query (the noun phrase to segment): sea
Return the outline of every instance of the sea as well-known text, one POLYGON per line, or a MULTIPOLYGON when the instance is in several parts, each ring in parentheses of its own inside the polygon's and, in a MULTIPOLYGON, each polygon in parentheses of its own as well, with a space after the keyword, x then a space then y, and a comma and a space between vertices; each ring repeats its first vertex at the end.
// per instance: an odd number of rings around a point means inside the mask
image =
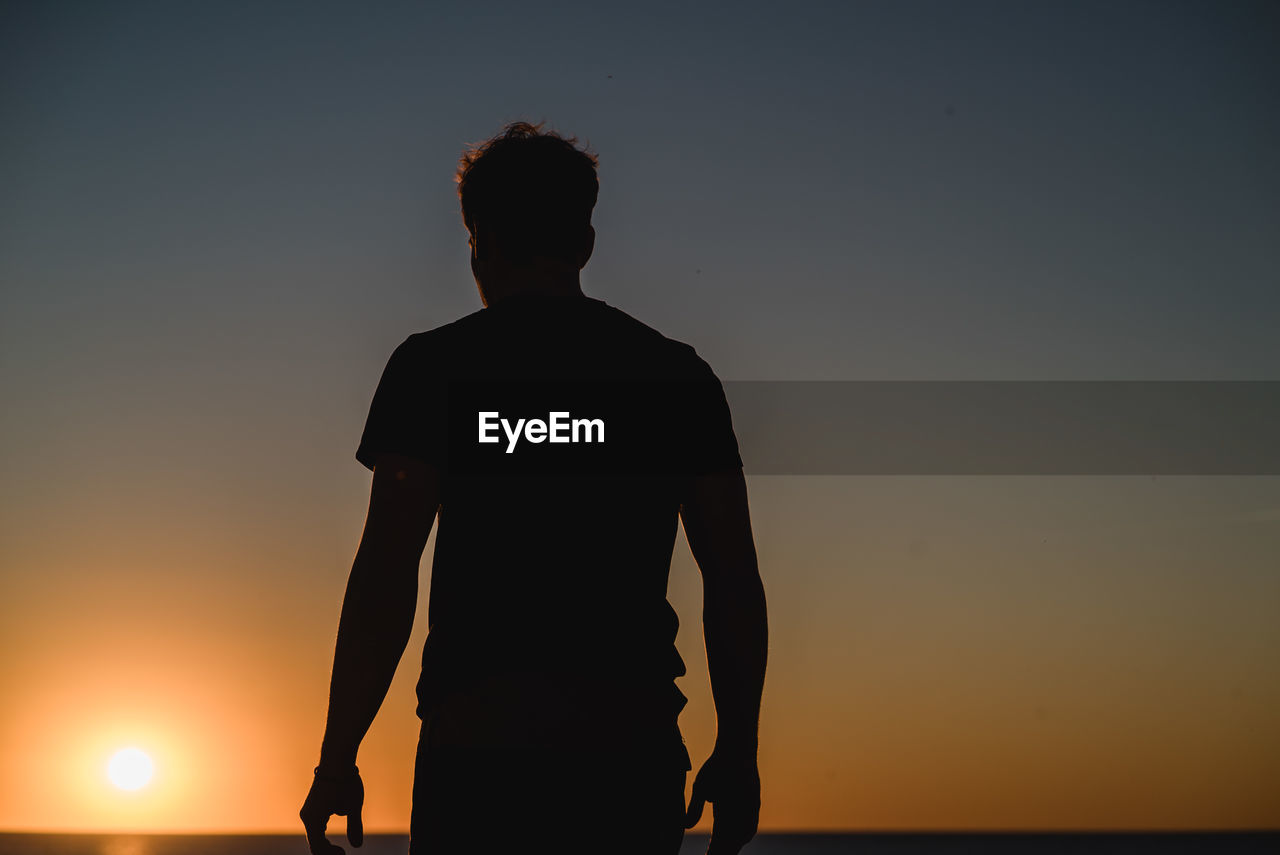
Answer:
MULTIPOLYGON (((1089 853, 1155 855, 1275 855, 1280 852, 1280 832, 1146 833, 909 833, 789 834, 759 833, 742 851, 743 855, 965 855, 1040 853, 1071 855, 1089 853)), ((307 855, 307 845, 302 835, 193 835, 0 833, 0 855, 307 855)), ((408 842, 406 835, 368 834, 361 848, 353 849, 340 840, 347 852, 357 855, 406 855, 408 842)), ((705 835, 688 834, 679 855, 704 855, 709 841, 705 835)))

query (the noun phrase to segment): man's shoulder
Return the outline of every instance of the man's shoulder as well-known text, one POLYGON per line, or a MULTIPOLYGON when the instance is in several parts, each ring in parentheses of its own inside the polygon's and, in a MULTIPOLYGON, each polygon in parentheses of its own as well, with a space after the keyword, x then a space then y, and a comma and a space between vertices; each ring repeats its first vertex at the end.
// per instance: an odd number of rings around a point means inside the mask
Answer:
POLYGON ((459 318, 431 328, 410 333, 397 348, 409 355, 420 356, 429 351, 447 348, 460 341, 465 341, 468 335, 483 323, 483 308, 459 318))
POLYGON ((703 376, 713 373, 709 365, 698 353, 694 346, 665 334, 657 329, 618 308, 605 304, 609 312, 613 313, 616 324, 627 329, 639 340, 649 345, 652 350, 662 356, 662 362, 677 374, 684 375, 703 376))
POLYGON ((408 337, 421 344, 444 340, 459 335, 484 324, 488 317, 485 310, 481 308, 453 320, 428 329, 417 332, 408 337))

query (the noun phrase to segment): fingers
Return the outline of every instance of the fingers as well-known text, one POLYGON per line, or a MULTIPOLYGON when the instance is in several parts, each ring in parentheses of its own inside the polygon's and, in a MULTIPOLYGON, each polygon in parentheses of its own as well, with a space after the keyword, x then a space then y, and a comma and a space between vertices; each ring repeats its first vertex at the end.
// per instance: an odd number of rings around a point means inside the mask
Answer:
POLYGON ((361 847, 363 842, 363 828, 361 812, 361 805, 356 805, 351 811, 348 817, 347 826, 347 839, 353 847, 361 847))
POLYGON ((315 781, 299 814, 304 826, 311 855, 343 855, 345 850, 327 840, 326 831, 329 820, 335 814, 348 816, 347 837, 352 846, 359 847, 363 842, 363 827, 361 814, 364 792, 362 783, 358 777, 345 785, 345 792, 331 781, 320 779, 315 781))
POLYGON ((735 839, 731 840, 719 835, 713 834, 711 840, 706 851, 705 855, 737 855, 749 840, 735 839))
POLYGON ((707 799, 704 785, 700 779, 696 779, 692 788, 690 802, 686 813, 685 824, 686 829, 693 828, 701 819, 707 799))
POLYGON ((700 798, 694 797, 691 801, 686 814, 685 823, 685 828, 690 829, 697 825, 701 818, 705 804, 705 800, 700 798))
POLYGON ((340 855, 344 851, 339 847, 329 842, 325 836, 325 832, 328 822, 328 817, 312 811, 306 805, 299 814, 303 822, 309 849, 311 855, 340 855))
POLYGON ((758 776, 753 767, 729 773, 721 766, 709 760, 694 783, 690 807, 686 819, 686 828, 690 828, 698 822, 708 801, 713 805, 712 832, 706 855, 736 855, 754 836, 758 827, 760 805, 758 776))
POLYGON ((754 836, 758 823, 758 812, 734 807, 716 805, 712 833, 706 855, 736 855, 754 836))

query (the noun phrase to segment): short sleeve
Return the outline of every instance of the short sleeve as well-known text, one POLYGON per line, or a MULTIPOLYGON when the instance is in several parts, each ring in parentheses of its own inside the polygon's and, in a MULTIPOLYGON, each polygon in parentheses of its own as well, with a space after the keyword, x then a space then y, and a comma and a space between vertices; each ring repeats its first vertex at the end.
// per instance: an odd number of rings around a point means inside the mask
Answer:
POLYGON ((355 456, 358 462, 373 471, 378 453, 393 453, 434 462, 437 458, 432 418, 433 408, 425 366, 412 335, 399 345, 389 358, 374 394, 360 441, 355 456))
POLYGON ((721 381, 706 362, 695 354, 692 373, 693 384, 686 427, 686 456, 689 474, 705 474, 740 469, 743 465, 729 407, 721 381))

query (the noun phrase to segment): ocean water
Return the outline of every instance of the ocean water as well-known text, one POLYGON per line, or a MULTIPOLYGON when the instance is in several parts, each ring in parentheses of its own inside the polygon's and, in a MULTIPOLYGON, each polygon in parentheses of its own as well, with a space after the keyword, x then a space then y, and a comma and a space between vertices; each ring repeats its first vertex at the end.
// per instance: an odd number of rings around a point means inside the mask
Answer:
MULTIPOLYGON (((1032 853, 1071 855, 1088 853, 1158 855, 1271 855, 1280 854, 1280 832, 1231 832, 1223 833, 864 833, 850 834, 759 834, 743 851, 743 855, 970 855, 1032 853)), ((306 840, 300 835, 173 835, 0 833, 0 855, 229 855, 307 855, 306 840)), ((363 847, 355 850, 339 841, 349 853, 364 855, 406 855, 408 838, 403 835, 367 835, 363 847)), ((706 835, 687 835, 679 855, 703 855, 707 844, 706 835)))

